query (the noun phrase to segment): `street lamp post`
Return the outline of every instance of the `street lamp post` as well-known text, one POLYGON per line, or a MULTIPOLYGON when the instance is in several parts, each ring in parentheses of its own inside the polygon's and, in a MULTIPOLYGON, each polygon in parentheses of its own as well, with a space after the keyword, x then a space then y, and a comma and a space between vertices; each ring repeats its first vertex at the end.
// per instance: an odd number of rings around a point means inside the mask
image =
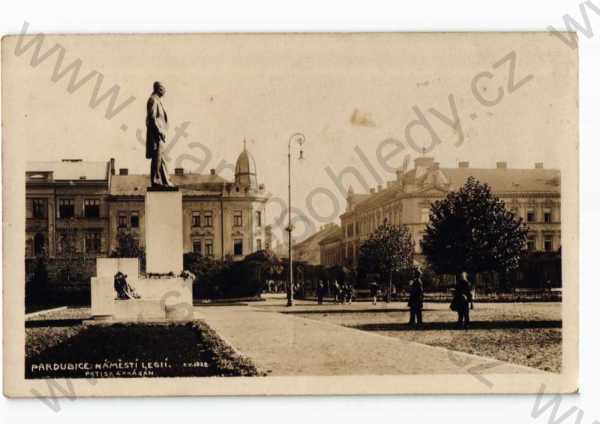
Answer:
POLYGON ((288 226, 286 230, 288 231, 288 246, 289 268, 289 276, 287 292, 287 306, 294 306, 294 297, 293 284, 294 284, 293 275, 292 240, 292 236, 293 228, 291 220, 291 210, 292 206, 291 193, 291 152, 292 142, 295 141, 300 147, 299 160, 303 159, 303 155, 302 146, 305 141, 305 136, 301 133, 295 133, 289 138, 288 145, 288 226))

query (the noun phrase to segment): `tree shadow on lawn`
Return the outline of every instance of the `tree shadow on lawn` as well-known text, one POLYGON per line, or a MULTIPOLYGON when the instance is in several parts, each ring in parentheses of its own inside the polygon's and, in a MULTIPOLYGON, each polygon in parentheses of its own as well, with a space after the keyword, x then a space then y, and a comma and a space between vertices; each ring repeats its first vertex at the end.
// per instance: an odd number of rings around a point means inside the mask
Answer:
MULTIPOLYGON (((374 323, 354 325, 348 327, 366 331, 424 331, 447 330, 459 330, 464 331, 464 329, 457 327, 456 322, 432 322, 419 325, 411 325, 407 323, 374 323)), ((542 321, 510 320, 512 321, 472 321, 469 326, 469 330, 484 330, 507 329, 532 329, 555 328, 562 328, 562 321, 550 320, 542 321)))

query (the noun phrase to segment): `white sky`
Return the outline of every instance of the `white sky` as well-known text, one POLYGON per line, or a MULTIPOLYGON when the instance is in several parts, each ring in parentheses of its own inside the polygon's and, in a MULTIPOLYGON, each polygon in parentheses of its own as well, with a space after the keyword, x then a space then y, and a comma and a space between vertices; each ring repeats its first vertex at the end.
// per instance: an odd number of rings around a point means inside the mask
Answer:
MULTIPOLYGON (((460 159, 470 161, 472 167, 494 167, 496 161, 507 161, 510 167, 532 168, 534 162, 544 162, 547 168, 564 168, 562 151, 577 142, 577 102, 576 53, 548 34, 498 34, 310 35, 250 35, 45 37, 42 54, 58 42, 65 50, 63 67, 80 57, 82 63, 80 77, 95 69, 105 76, 101 92, 116 83, 121 87, 119 102, 132 95, 136 100, 110 120, 104 119, 105 103, 94 109, 88 106, 96 77, 71 94, 67 92, 69 74, 57 82, 50 81, 57 54, 34 68, 29 64, 33 48, 19 56, 14 55, 15 38, 5 39, 3 46, 4 125, 10 127, 8 134, 26 145, 28 160, 59 160, 64 157, 100 161, 116 158, 117 167, 128 167, 132 173, 147 172, 149 163, 144 157, 144 146, 136 141, 135 129, 144 130, 145 104, 153 81, 160 80, 168 87, 164 103, 170 119, 172 140, 175 127, 189 121, 186 138, 180 138, 171 151, 171 171, 178 157, 186 170, 195 169, 205 160, 205 151, 192 143, 201 143, 212 152, 204 173, 224 160, 234 165, 245 136, 258 168, 258 178, 270 193, 287 201, 287 142, 291 133, 305 133, 304 162, 294 164, 294 205, 318 223, 314 213, 338 217, 345 207, 343 196, 324 170, 328 166, 337 174, 345 166, 354 166, 373 187, 379 182, 354 149, 359 147, 382 180, 395 178, 378 163, 375 150, 382 141, 392 137, 406 146, 388 164, 401 167, 405 154, 419 155, 406 144, 405 127, 417 117, 412 106, 420 107, 443 141, 431 153, 442 166, 455 166, 460 159), (472 77, 485 70, 493 74, 492 80, 483 78, 478 86, 483 95, 493 98, 499 85, 504 87, 504 98, 496 105, 488 108, 477 101, 471 90, 472 77), (457 133, 427 110, 433 108, 452 119, 448 95, 453 94, 466 140, 457 148, 457 133), (491 66, 513 50, 516 54, 515 83, 531 73, 534 78, 512 93, 508 93, 509 62, 495 68, 491 66), (324 187, 337 198, 337 206, 322 193, 306 198, 316 187, 324 187), (368 125, 358 125, 350 120, 356 110, 368 125), (194 155, 197 161, 186 160, 184 155, 194 155)), ((430 145, 430 136, 416 127, 412 132, 418 145, 430 145)), ((282 209, 274 204, 268 210, 269 223, 282 209)), ((357 192, 363 191, 359 183, 347 176, 342 185, 352 184, 357 192)), ((300 225, 295 237, 302 238, 308 234, 300 225)), ((228 171, 221 172, 224 177, 233 178, 228 171)))

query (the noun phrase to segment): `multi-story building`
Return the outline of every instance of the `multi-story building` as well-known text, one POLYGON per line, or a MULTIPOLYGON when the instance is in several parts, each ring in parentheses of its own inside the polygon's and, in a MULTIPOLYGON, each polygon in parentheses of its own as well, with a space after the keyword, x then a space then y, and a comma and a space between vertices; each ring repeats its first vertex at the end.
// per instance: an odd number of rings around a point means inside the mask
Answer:
POLYGON ((429 212, 432 202, 444 198, 448 192, 459 189, 470 176, 490 186, 494 194, 504 201, 507 206, 524 220, 529 230, 526 248, 531 251, 556 251, 561 247, 560 216, 560 170, 544 169, 543 163, 536 163, 532 169, 510 169, 505 162, 498 162, 496 168, 471 168, 468 162, 459 162, 458 168, 440 168, 439 164, 429 157, 415 158, 414 169, 406 172, 398 171, 396 180, 388 182, 386 187, 372 188, 368 194, 355 194, 351 186, 348 191, 346 211, 340 216, 342 233, 340 264, 347 262, 355 263, 358 254, 360 243, 370 236, 378 226, 386 221, 396 225, 403 224, 408 227, 414 240, 417 259, 422 260, 420 246, 420 242, 429 219, 429 212))
MULTIPOLYGON (((28 164, 26 189, 27 207, 27 257, 35 256, 44 253, 52 257, 61 255, 66 236, 73 242, 76 252, 92 255, 106 255, 117 247, 119 232, 128 232, 143 246, 145 242, 145 195, 149 182, 149 175, 132 175, 123 167, 116 172, 114 158, 105 163, 94 163, 77 160, 48 163, 33 162, 28 164)), ((198 252, 209 257, 239 259, 248 254, 266 248, 270 242, 270 233, 266 226, 265 207, 267 196, 263 185, 258 185, 255 161, 245 147, 236 162, 234 181, 228 181, 221 177, 212 169, 209 175, 189 173, 178 167, 171 177, 172 182, 180 188, 183 200, 183 228, 184 252, 198 252)))
MULTIPOLYGON (((304 262, 313 265, 322 265, 321 259, 320 242, 325 238, 327 238, 334 233, 342 232, 337 224, 329 223, 322 226, 314 233, 300 242, 293 243, 293 260, 297 262, 304 262)), ((289 254, 286 247, 278 256, 281 258, 287 258, 289 254)))
POLYGON ((84 162, 80 160, 64 160, 60 162, 31 162, 27 164, 26 173, 26 256, 30 257, 45 254, 53 257, 62 255, 69 245, 79 252, 92 255, 106 254, 108 246, 108 209, 107 198, 112 175, 111 166, 113 162, 84 162))
POLYGON ((341 265, 343 261, 342 247, 344 238, 342 229, 336 225, 335 227, 335 231, 331 232, 328 236, 324 238, 319 242, 320 254, 320 264, 326 267, 341 265))

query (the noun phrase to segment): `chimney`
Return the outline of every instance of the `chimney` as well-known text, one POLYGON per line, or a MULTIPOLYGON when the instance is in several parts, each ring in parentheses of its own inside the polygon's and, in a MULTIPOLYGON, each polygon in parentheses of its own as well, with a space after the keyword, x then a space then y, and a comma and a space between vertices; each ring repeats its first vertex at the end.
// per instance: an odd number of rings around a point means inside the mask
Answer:
POLYGON ((498 162, 496 163, 496 167, 499 169, 506 169, 507 167, 507 162, 503 161, 502 162, 498 162))
POLYGON ((399 169, 397 170, 396 171, 396 179, 397 181, 401 181, 403 176, 403 169, 399 169))
POLYGON ((210 175, 216 175, 216 171, 213 167, 213 169, 210 169, 210 175))
POLYGON ((180 176, 184 175, 184 168, 175 168, 175 175, 180 176))
POLYGON ((535 169, 544 169, 544 165, 543 162, 539 162, 535 163, 535 169))
POLYGON ((459 161, 458 166, 460 168, 469 168, 469 162, 467 161, 459 161))
POLYGON ((115 160, 114 158, 110 158, 110 171, 111 175, 115 175, 115 160))
POLYGON ((369 192, 372 194, 376 192, 376 189, 374 188, 370 188, 369 192))
POLYGON ((119 171, 119 175, 128 175, 128 168, 120 168, 119 171))

